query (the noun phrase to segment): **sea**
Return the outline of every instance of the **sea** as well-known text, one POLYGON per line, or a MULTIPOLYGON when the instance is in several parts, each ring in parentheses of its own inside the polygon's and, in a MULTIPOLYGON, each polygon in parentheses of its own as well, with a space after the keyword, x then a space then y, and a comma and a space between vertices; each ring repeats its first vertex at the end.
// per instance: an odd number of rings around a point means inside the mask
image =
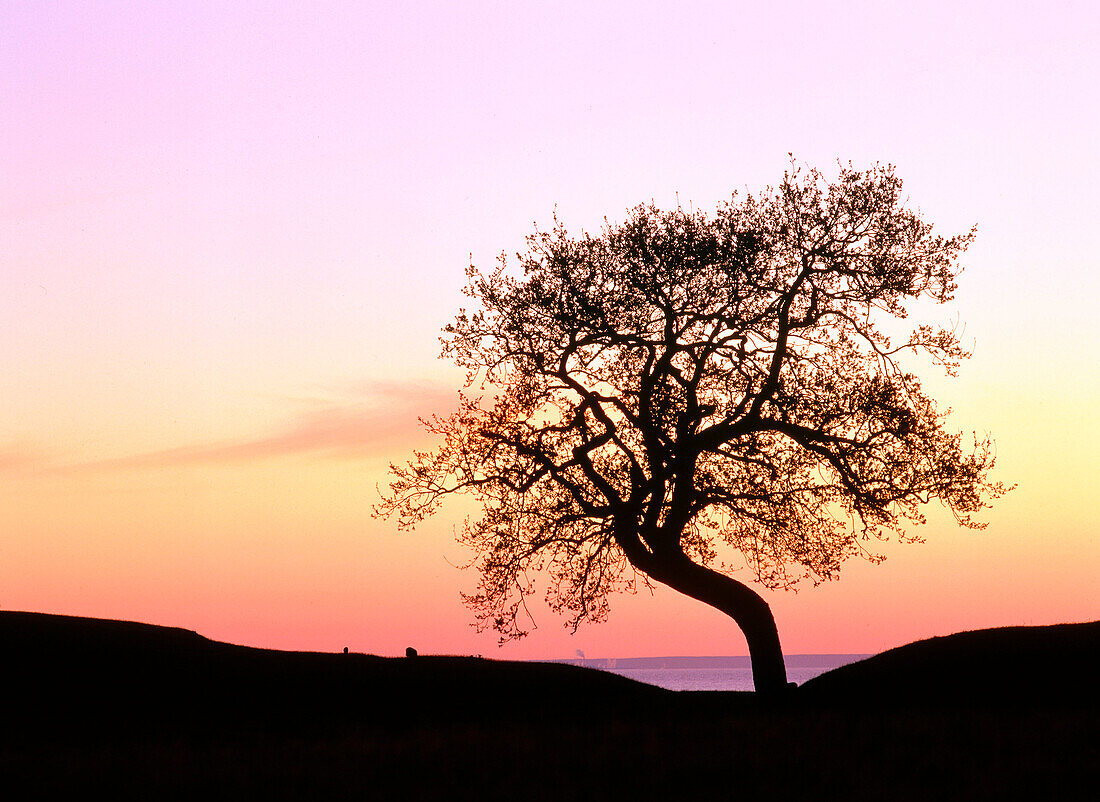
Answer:
MULTIPOLYGON (((753 691, 753 685, 750 659, 746 656, 671 656, 639 658, 579 658, 554 661, 611 672, 641 682, 676 691, 753 691)), ((800 684, 827 671, 861 660, 872 655, 862 654, 805 654, 785 656, 788 680, 800 684)))

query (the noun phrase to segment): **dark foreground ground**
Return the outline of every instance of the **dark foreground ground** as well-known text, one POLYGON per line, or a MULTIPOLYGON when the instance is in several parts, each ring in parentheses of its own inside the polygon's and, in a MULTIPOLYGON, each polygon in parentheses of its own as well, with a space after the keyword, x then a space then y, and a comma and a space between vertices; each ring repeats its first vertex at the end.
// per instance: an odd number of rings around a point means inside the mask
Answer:
POLYGON ((445 657, 402 658, 268 651, 212 642, 192 632, 133 623, 0 611, 0 799, 49 799, 104 791, 113 799, 488 799, 555 800, 637 797, 643 799, 1021 799, 1092 798, 1100 784, 1100 690, 1094 680, 1100 660, 1100 623, 978 631, 918 642, 820 676, 778 701, 741 693, 673 693, 578 667, 445 657))

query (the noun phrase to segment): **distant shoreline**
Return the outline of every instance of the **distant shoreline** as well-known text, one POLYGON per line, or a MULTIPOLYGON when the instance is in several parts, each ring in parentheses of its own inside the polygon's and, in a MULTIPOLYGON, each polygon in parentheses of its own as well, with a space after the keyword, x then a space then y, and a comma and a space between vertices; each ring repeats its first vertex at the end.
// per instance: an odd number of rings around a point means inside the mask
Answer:
MULTIPOLYGON (((605 670, 614 669, 745 669, 751 668, 750 656, 662 656, 657 657, 605 658, 575 658, 533 661, 528 662, 545 662, 605 670)), ((783 656, 787 668, 834 668, 871 657, 872 653, 862 654, 794 654, 783 656)))

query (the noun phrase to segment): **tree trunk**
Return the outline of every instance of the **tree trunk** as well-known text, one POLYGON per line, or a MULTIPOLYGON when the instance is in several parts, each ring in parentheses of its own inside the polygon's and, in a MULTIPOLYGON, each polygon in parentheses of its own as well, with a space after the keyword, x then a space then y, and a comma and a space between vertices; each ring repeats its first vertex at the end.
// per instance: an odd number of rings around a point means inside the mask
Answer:
POLYGON ((754 685, 757 693, 764 695, 780 695, 789 689, 776 623, 769 606, 763 598, 749 587, 723 574, 695 563, 682 554, 674 558, 654 558, 645 572, 654 579, 684 594, 722 611, 734 619, 746 638, 750 654, 754 685))

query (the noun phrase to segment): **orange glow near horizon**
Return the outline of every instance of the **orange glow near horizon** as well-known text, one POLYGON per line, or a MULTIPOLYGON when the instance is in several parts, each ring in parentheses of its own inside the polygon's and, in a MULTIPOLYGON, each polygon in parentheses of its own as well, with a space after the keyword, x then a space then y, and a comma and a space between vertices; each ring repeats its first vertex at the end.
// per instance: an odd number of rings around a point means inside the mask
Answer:
POLYGON ((530 658, 745 654, 744 640, 725 616, 663 588, 613 600, 610 621, 569 634, 557 617, 535 604, 533 635, 498 650, 493 633, 475 634, 458 595, 476 582, 453 535, 470 508, 456 502, 412 534, 370 516, 389 465, 430 444, 416 418, 450 411, 463 374, 438 359, 438 332, 468 300, 460 294, 469 258, 484 268, 556 213, 569 230, 594 229, 641 201, 711 208, 732 193, 779 182, 791 151, 807 164, 894 162, 914 205, 945 235, 979 225, 954 304, 935 313, 959 323, 974 354, 954 380, 923 369, 927 385, 960 430, 993 434, 999 456, 994 478, 1018 487, 982 516, 989 528, 971 533, 933 509, 922 546, 886 544, 884 565, 849 562, 837 583, 769 594, 787 653, 870 653, 930 635, 993 626, 1100 619, 1100 530, 1094 500, 1100 437, 1100 342, 1092 316, 1100 290, 1093 235, 1100 112, 1090 98, 1099 68, 1094 25, 1067 6, 1034 15, 1008 8, 994 20, 947 3, 867 9, 856 19, 829 4, 779 3, 762 10, 569 5, 550 17, 536 8, 402 4, 283 5, 263 16, 247 6, 65 4, 48 16, 15 4, 0 10, 0 97, 12 120, 0 133, 7 160, 0 184, 0 608, 136 620, 192 629, 210 638, 271 648, 402 654, 410 644, 422 652, 530 658))

